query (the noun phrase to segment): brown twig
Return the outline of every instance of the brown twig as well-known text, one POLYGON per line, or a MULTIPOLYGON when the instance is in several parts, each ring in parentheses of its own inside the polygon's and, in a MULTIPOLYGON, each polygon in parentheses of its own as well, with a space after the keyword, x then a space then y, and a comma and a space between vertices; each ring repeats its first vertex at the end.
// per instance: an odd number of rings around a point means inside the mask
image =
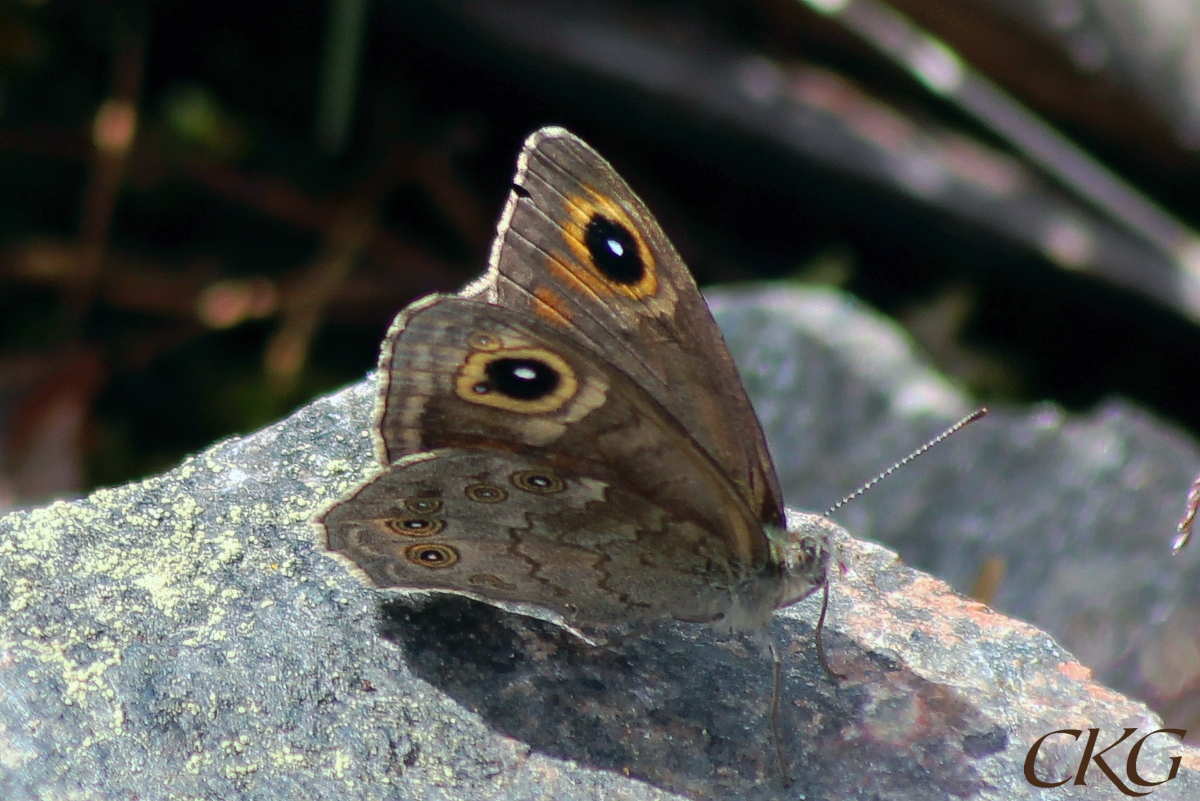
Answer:
POLYGON ((283 308, 282 323, 267 345, 264 362, 270 386, 279 395, 286 395, 293 387, 330 300, 350 275, 355 262, 377 230, 377 206, 394 184, 399 174, 402 160, 400 153, 394 150, 340 208, 336 217, 326 229, 321 250, 304 272, 297 288, 283 308))
MULTIPOLYGON (((220 164, 195 162, 181 165, 181 170, 188 179, 218 195, 305 230, 325 231, 330 229, 343 211, 337 204, 312 198, 282 179, 251 176, 220 164)), ((449 288, 460 282, 463 277, 450 266, 376 225, 363 245, 363 251, 378 263, 392 271, 401 287, 410 287, 413 294, 428 291, 432 288, 449 288)))
POLYGON ((477 196, 464 185, 455 173, 450 154, 439 148, 426 148, 413 154, 409 167, 412 177, 428 195, 434 204, 446 217, 474 254, 485 255, 492 236, 492 223, 477 196))
POLYGON ((65 322, 71 332, 77 332, 93 301, 108 244, 109 232, 118 194, 136 132, 137 122, 137 102, 142 77, 143 47, 141 35, 130 34, 115 61, 112 93, 101 105, 95 114, 92 134, 94 149, 92 166, 83 198, 79 237, 80 249, 71 288, 66 298, 65 322))

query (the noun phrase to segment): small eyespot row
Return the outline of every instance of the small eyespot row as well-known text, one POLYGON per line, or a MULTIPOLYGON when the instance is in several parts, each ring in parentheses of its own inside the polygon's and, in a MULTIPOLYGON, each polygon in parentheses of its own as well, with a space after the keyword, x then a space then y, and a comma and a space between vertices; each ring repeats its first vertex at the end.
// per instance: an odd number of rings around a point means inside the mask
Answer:
POLYGON ((459 553, 453 548, 444 544, 432 543, 420 543, 409 546, 404 552, 405 558, 412 564, 432 569, 439 569, 449 567, 459 561, 459 553))
POLYGON ((546 495, 558 493, 566 489, 563 480, 546 469, 520 471, 513 474, 510 480, 517 488, 533 494, 546 495))
POLYGON ((502 488, 487 484, 475 484, 465 488, 465 494, 468 499, 480 503, 499 503, 505 501, 509 494, 502 488))
POLYGON ((386 521, 388 529, 397 534, 408 537, 423 537, 438 533, 443 529, 445 524, 443 520, 431 518, 393 518, 386 521))
POLYGON ((416 514, 427 514, 436 512, 442 508, 442 500, 435 498, 411 498, 404 500, 403 504, 406 509, 416 514))

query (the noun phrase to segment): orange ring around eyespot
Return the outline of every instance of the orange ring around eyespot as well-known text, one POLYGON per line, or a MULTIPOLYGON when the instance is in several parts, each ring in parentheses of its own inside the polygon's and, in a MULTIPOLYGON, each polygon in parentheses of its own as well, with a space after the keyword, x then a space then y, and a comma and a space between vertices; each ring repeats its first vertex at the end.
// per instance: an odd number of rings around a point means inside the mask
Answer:
POLYGON ((449 546, 437 543, 420 543, 409 546, 404 552, 405 558, 412 564, 431 569, 440 569, 450 567, 459 561, 459 555, 457 551, 449 546), (436 558, 432 558, 430 554, 437 554, 436 558))
POLYGON ((521 470, 513 474, 510 480, 517 488, 532 494, 547 495, 562 492, 565 488, 565 482, 551 471, 543 469, 521 470), (545 486, 541 486, 537 479, 545 480, 545 486))
POLYGON ((439 532, 444 528, 445 522, 439 519, 419 518, 393 518, 385 521, 385 525, 392 533, 407 537, 423 537, 430 536, 439 532), (413 523, 422 525, 414 526, 406 526, 413 523))
POLYGON ((599 295, 616 292, 637 300, 656 295, 658 287, 656 260, 638 225, 623 207, 612 199, 585 185, 586 195, 570 195, 565 202, 567 218, 562 227, 563 237, 575 258, 589 269, 584 275, 576 278, 583 280, 591 291, 599 295), (602 216, 626 229, 635 241, 645 273, 636 284, 625 284, 607 279, 595 266, 590 252, 584 240, 584 231, 596 215, 602 216))
POLYGON ((403 505, 407 510, 416 514, 427 514, 434 513, 440 510, 442 506, 442 501, 437 498, 410 498, 404 500, 403 505))
POLYGON ((576 396, 579 386, 575 371, 561 356, 543 348, 511 348, 498 350, 478 351, 471 353, 460 368, 455 383, 455 391, 459 398, 475 404, 526 414, 537 414, 555 412, 576 396), (507 396, 497 392, 478 393, 477 387, 488 383, 486 371, 489 364, 500 359, 527 359, 541 361, 557 373, 558 382, 553 392, 533 400, 524 400, 507 396))
POLYGON ((469 500, 479 503, 491 504, 500 503, 506 500, 508 496, 507 491, 499 487, 489 484, 474 484, 465 488, 464 493, 469 500))

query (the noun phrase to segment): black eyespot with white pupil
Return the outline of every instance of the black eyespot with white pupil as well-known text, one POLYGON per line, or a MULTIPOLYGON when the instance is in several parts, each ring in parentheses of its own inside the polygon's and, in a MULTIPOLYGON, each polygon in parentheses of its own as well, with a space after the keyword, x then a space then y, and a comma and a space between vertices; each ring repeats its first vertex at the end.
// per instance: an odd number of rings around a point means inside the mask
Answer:
POLYGON ((550 395, 558 388, 560 381, 560 374, 548 364, 537 359, 525 358, 497 358, 487 364, 485 370, 487 381, 476 384, 474 388, 477 393, 484 394, 494 390, 512 399, 524 401, 534 401, 550 395))
POLYGON ((561 478, 548 471, 542 470, 523 470, 513 474, 511 478, 512 483, 518 488, 529 493, 541 495, 555 494, 564 490, 566 485, 561 478))
POLYGON ((465 494, 470 500, 481 503, 500 503, 507 499, 507 492, 500 488, 495 486, 484 484, 478 484, 465 487, 465 494))
POLYGON ((583 241, 588 250, 594 265, 608 279, 621 284, 636 285, 645 277, 645 269, 635 236, 623 225, 601 215, 594 215, 583 231, 583 241))
POLYGON ((444 521, 437 519, 418 517, 412 518, 396 518, 388 520, 386 524, 393 532, 401 535, 413 537, 426 536, 439 532, 444 528, 444 521))
POLYGON ((405 556, 408 561, 414 564, 430 568, 442 568, 451 566, 459 560, 458 552, 449 546, 433 543, 412 545, 405 550, 405 556))
POLYGON ((440 499, 432 498, 413 498, 404 501, 404 505, 408 510, 418 514, 438 511, 441 507, 442 503, 440 499))

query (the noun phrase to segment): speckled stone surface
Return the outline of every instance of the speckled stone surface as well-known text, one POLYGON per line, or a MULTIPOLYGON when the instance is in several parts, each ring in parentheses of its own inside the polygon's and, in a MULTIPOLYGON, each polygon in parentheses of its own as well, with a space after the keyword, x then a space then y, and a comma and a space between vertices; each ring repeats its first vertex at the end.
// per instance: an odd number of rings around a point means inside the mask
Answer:
MULTIPOLYGON (((1200 445, 1128 401, 1114 397, 1088 413, 1071 415, 1050 404, 999 410, 942 444, 834 516, 856 536, 881 541, 898 550, 905 562, 946 579, 961 592, 969 591, 987 560, 998 560, 1005 568, 992 606, 1049 631, 1107 685, 1148 701, 1172 724, 1189 730, 1192 743, 1200 743, 1200 550, 1195 542, 1174 558, 1169 551, 1189 485, 1200 470, 1200 445)), ((789 506, 821 511, 976 405, 916 360, 903 333, 838 292, 752 287, 713 295, 711 299, 764 424, 789 506)))
MULTIPOLYGON (((721 638, 701 627, 668 623, 610 649, 591 649, 549 625, 460 599, 385 599, 319 546, 311 516, 374 471, 368 427, 374 389, 363 381, 249 437, 223 442, 160 477, 0 520, 0 798, 280 799, 1020 798, 1121 798, 1095 767, 1085 787, 1031 788, 1021 769, 1031 741, 1052 729, 1101 727, 1109 743, 1124 725, 1149 731, 1160 724, 1147 708, 1091 681, 1087 671, 1045 633, 961 598, 938 580, 899 564, 883 547, 843 539, 850 573, 837 579, 825 641, 839 681, 822 674, 812 648, 813 601, 776 616, 775 631, 787 653, 780 729, 792 786, 784 787, 774 766, 768 720, 772 665, 756 641, 721 638)), ((820 509, 968 404, 954 388, 914 362, 896 331, 835 293, 779 288, 713 296, 772 439, 790 502, 820 509)), ((1020 522, 1045 537, 1041 583, 1009 565, 1018 603, 1029 593, 1054 600, 1075 533, 1062 521, 1110 525, 1087 558, 1100 559, 1120 528, 1100 484, 1063 483, 1024 467, 1013 454, 1050 455, 1064 478, 1087 473, 1070 460, 1080 453, 1143 509, 1160 473, 1143 466, 1144 485, 1129 487, 1128 460, 1169 440, 1189 471, 1196 451, 1135 410, 1115 407, 1088 420, 1015 412, 975 427, 846 512, 843 521, 877 538, 907 532, 900 549, 941 554, 936 536, 957 531, 967 566, 980 543, 1008 542, 1020 522), (1093 443, 1129 428, 1118 460, 1093 443)), ((1148 606, 1160 610, 1121 630, 1163 637, 1195 584, 1196 559, 1169 560, 1170 525, 1156 538, 1133 538, 1148 564, 1128 572, 1138 578, 1151 574, 1150 540, 1162 551, 1163 585, 1148 606)), ((1183 757, 1178 777, 1154 790, 1155 799, 1200 799, 1200 753, 1161 736, 1146 742, 1142 772, 1161 779, 1170 754, 1183 757)), ((1038 774, 1055 779, 1072 771, 1082 746, 1062 738, 1045 747, 1038 774)), ((1108 562, 1136 566, 1126 551, 1116 550, 1108 562)), ((1179 495, 1162 512, 1168 521, 1178 512, 1179 495)))

